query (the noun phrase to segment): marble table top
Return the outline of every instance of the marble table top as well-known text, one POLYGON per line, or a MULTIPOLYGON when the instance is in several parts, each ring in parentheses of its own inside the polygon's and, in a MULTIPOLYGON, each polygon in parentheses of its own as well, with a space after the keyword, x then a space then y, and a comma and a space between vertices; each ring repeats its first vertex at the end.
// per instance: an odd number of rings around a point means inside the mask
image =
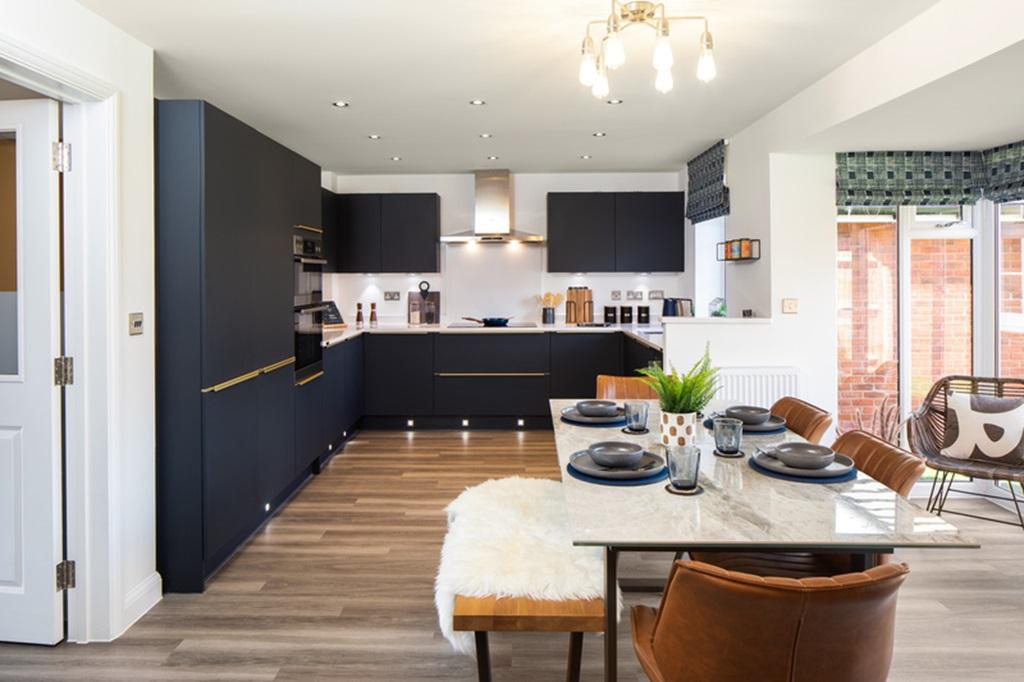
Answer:
MULTIPOLYGON (((879 551, 900 547, 978 547, 976 543, 962 535, 955 526, 908 501, 861 471, 853 481, 835 484, 811 484, 786 481, 761 474, 750 467, 745 458, 729 459, 715 457, 712 433, 701 427, 701 461, 700 484, 706 492, 693 497, 676 496, 665 490, 666 481, 640 486, 607 486, 584 482, 569 475, 565 469, 571 455, 600 440, 641 441, 650 451, 666 456, 659 442, 660 411, 656 401, 651 401, 649 420, 650 433, 642 436, 627 435, 618 427, 576 426, 560 420, 561 409, 578 401, 562 399, 550 401, 557 450, 574 544, 627 547, 752 548, 790 550, 879 551)), ((788 430, 785 434, 743 436, 743 450, 751 455, 756 447, 803 439, 788 430)))

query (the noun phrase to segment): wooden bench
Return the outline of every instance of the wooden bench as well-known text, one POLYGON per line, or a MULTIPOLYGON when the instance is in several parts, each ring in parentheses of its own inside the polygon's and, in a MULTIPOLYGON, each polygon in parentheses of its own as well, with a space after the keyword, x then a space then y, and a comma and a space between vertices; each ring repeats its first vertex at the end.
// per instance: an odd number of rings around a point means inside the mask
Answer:
POLYGON ((604 610, 603 599, 547 601, 522 598, 472 597, 458 595, 455 600, 453 626, 455 631, 471 631, 475 633, 478 675, 480 682, 491 682, 491 671, 488 640, 488 632, 514 631, 570 632, 570 643, 566 679, 570 682, 578 682, 580 676, 583 636, 584 632, 604 632, 604 610))

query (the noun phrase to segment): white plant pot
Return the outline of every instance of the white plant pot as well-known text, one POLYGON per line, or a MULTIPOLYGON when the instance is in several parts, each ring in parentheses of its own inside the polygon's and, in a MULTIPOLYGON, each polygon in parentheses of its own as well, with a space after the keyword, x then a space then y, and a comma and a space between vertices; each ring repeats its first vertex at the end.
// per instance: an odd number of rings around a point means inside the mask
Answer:
POLYGON ((697 423, 697 413, 676 413, 662 412, 660 428, 662 444, 666 446, 683 446, 696 444, 698 434, 697 423))

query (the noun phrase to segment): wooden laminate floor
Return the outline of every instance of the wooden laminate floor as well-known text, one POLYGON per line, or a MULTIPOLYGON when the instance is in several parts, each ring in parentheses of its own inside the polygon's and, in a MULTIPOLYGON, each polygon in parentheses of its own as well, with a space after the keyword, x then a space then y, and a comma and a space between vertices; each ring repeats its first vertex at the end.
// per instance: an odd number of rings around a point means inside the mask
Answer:
MULTIPOLYGON (((475 668, 471 659, 453 654, 438 632, 433 601, 433 580, 445 524, 442 507, 465 487, 492 477, 516 475, 557 478, 551 432, 423 432, 417 433, 363 432, 220 572, 203 595, 169 595, 115 643, 42 647, 0 645, 0 680, 474 680, 475 668)), ((904 682, 947 680, 1020 680, 1024 674, 1024 647, 1019 646, 1024 619, 1024 532, 1012 527, 950 517, 983 543, 982 550, 933 550, 902 553, 914 571, 900 595, 893 680, 904 682)), ((563 680, 568 638, 563 635, 502 633, 491 636, 495 680, 563 680)), ((664 555, 625 555, 621 576, 665 576, 669 561, 664 555)), ((643 680, 629 643, 629 629, 625 619, 620 630, 620 680, 643 680)), ((601 638, 588 635, 584 648, 584 680, 601 680, 601 638)), ((627 594, 627 603, 652 603, 652 598, 627 594)))

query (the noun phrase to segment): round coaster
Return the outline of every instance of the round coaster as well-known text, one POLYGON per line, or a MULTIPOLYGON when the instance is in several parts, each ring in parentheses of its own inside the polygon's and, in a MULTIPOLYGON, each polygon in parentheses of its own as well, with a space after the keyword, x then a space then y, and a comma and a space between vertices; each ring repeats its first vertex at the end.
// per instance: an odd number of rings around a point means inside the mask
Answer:
POLYGON ((741 458, 746 456, 746 453, 744 451, 740 450, 735 453, 731 454, 722 453, 716 449, 715 449, 713 453, 715 457, 728 458, 741 458))
POLYGON ((695 496, 704 492, 704 489, 699 485, 692 490, 686 491, 676 488, 669 482, 665 487, 666 491, 672 494, 684 496, 695 496))
POLYGON ((649 433, 649 430, 646 428, 640 431, 635 431, 631 430, 627 427, 625 427, 620 430, 624 433, 630 435, 644 435, 649 433))

